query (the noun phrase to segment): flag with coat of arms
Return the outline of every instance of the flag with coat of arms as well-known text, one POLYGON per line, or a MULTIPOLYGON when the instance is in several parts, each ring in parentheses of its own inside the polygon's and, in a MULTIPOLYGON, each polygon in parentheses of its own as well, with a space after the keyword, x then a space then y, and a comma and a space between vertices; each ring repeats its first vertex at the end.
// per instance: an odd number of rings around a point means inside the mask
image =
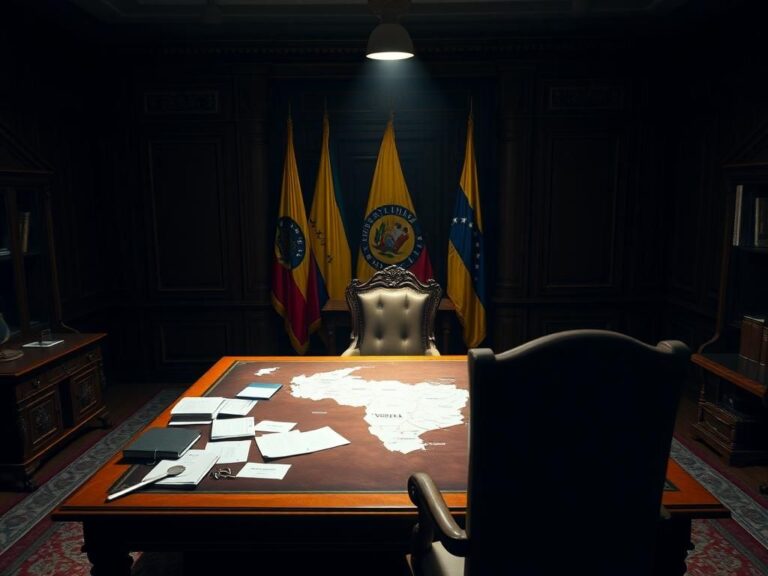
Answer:
POLYGON ((369 279, 376 271, 391 265, 397 265, 412 272, 420 281, 425 282, 433 277, 433 273, 421 226, 415 212, 401 167, 395 141, 393 121, 390 116, 381 144, 375 169, 363 224, 356 273, 357 278, 362 281, 369 279))
POLYGON ((292 120, 289 113, 287 124, 287 138, 282 180, 279 210, 275 234, 271 298, 275 310, 283 317, 286 330, 293 346, 297 353, 304 354, 308 348, 310 335, 320 324, 315 262, 309 244, 309 231, 299 178, 294 148, 292 120))

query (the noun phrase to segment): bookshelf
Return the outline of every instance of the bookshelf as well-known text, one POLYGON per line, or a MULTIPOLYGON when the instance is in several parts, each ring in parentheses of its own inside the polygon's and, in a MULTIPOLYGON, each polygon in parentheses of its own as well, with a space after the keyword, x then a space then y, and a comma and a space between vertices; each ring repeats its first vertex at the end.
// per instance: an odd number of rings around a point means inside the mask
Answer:
POLYGON ((9 340, 0 346, 0 436, 3 440, 0 450, 0 481, 27 489, 35 488, 32 476, 42 462, 77 434, 93 425, 108 426, 108 417, 102 394, 104 383, 101 344, 106 334, 85 334, 62 332, 63 327, 54 248, 50 193, 53 176, 51 170, 0 125, 0 312, 10 331, 9 340), (31 343, 40 341, 43 330, 52 330, 49 340, 59 340, 58 344, 50 347, 29 347, 31 343))
POLYGON ((694 436, 709 446, 731 465, 742 465, 768 462, 768 411, 766 407, 766 391, 768 387, 768 346, 761 344, 763 329, 762 318, 768 328, 768 246, 763 245, 768 226, 765 212, 768 200, 768 161, 734 164, 725 167, 726 183, 725 224, 717 317, 714 336, 693 355, 692 360, 698 367, 700 389, 697 420, 693 425, 694 436))

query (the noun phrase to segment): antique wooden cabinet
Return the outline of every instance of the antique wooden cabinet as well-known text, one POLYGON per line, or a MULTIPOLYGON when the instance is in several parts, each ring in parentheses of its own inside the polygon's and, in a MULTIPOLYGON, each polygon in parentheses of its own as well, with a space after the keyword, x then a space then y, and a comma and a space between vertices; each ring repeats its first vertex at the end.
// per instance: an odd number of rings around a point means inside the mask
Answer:
POLYGON ((768 462, 768 413, 766 406, 768 347, 768 329, 765 315, 768 310, 768 247, 764 245, 762 236, 768 227, 765 215, 760 216, 760 208, 768 199, 768 161, 759 157, 750 161, 733 164, 725 168, 727 180, 726 219, 716 334, 691 358, 699 368, 701 387, 697 422, 693 425, 694 436, 709 446, 731 465, 740 465, 768 462), (752 335, 744 324, 745 316, 750 324, 756 319, 757 334, 752 335), (747 340, 754 341, 754 346, 749 345, 747 340))
POLYGON ((24 348, 23 356, 13 361, 0 363, 0 433, 4 441, 0 444, 0 473, 19 481, 25 488, 34 488, 30 478, 42 461, 74 434, 93 423, 108 424, 102 393, 104 381, 101 344, 106 334, 53 334, 51 339, 63 341, 49 348, 24 348))

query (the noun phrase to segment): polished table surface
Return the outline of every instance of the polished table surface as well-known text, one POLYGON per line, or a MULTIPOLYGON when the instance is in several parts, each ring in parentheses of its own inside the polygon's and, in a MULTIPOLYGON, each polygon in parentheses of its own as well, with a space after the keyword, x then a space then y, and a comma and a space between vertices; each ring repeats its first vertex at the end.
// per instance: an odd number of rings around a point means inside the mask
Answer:
MULTIPOLYGON (((296 421, 303 432, 326 424, 352 441, 349 445, 321 452, 279 460, 293 465, 284 481, 205 480, 193 491, 146 490, 106 503, 106 493, 146 472, 122 461, 119 452, 52 513, 53 520, 83 522, 88 556, 103 574, 128 574, 127 550, 198 549, 223 543, 231 547, 259 545, 268 550, 297 550, 314 548, 367 549, 374 543, 376 550, 405 551, 416 515, 405 489, 408 474, 422 469, 437 477, 438 487, 446 486, 445 500, 458 517, 463 514, 466 504, 467 406, 464 410, 464 424, 424 434, 427 449, 405 454, 391 452, 367 431, 363 407, 339 406, 335 401, 298 399, 289 394, 292 377, 355 367, 355 374, 366 380, 395 380, 411 384, 422 382, 453 384, 466 390, 468 384, 466 356, 416 357, 224 357, 184 393, 189 396, 210 395, 232 397, 246 385, 257 368, 280 367, 265 380, 283 383, 283 388, 269 401, 260 401, 251 413, 257 419, 296 421)), ((670 459, 668 471, 669 489, 664 491, 663 504, 688 532, 691 518, 728 517, 728 509, 670 459)), ((170 416, 170 406, 149 425, 166 426, 170 416)), ((248 461, 262 461, 254 442, 248 461)), ((195 447, 204 447, 208 427, 201 427, 204 436, 195 447)), ((243 465, 230 465, 236 471, 243 465)))

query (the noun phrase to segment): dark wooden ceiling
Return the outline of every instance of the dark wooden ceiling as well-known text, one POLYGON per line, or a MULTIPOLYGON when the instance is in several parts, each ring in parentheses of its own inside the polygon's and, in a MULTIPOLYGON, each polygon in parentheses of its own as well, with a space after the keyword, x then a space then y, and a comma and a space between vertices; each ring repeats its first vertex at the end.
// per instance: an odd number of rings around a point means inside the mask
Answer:
POLYGON ((725 10, 740 2, 736 0, 411 0, 311 0, 11 0, 18 5, 86 35, 98 36, 105 41, 180 41, 253 42, 260 43, 322 40, 357 41, 365 38, 378 21, 375 11, 378 4, 393 2, 406 5, 406 13, 400 18, 415 40, 451 39, 477 41, 513 35, 597 32, 612 32, 628 26, 635 28, 669 26, 670 22, 695 19, 716 19, 725 10))

